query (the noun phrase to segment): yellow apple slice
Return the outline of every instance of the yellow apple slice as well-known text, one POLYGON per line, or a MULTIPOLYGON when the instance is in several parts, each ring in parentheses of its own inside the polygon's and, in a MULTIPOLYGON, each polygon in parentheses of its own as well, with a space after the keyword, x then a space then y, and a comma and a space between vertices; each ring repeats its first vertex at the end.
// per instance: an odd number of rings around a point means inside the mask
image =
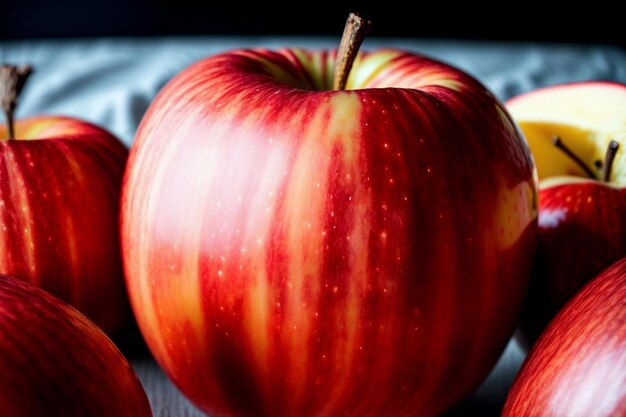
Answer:
POLYGON ((568 175, 590 177, 580 166, 553 143, 554 137, 559 137, 562 143, 576 155, 594 172, 595 178, 602 179, 603 169, 597 161, 603 164, 609 143, 613 140, 620 144, 610 171, 609 182, 619 186, 626 186, 626 117, 626 85, 606 82, 580 82, 545 88, 515 97, 506 104, 508 109, 526 137, 534 157, 540 180, 550 177, 568 175))

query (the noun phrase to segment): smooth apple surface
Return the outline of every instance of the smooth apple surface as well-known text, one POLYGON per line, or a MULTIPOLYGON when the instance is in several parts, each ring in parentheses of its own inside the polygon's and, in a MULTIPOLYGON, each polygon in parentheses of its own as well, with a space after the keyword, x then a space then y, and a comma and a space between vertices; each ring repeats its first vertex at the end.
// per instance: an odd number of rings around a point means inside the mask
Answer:
POLYGON ((0 414, 4 417, 113 417, 152 417, 147 397, 130 365, 111 341, 96 325, 76 310, 48 293, 21 280, 0 275, 0 414))
POLYGON ((540 180, 538 234, 538 251, 535 271, 522 319, 522 330, 527 342, 532 343, 558 311, 583 285, 604 269, 626 255, 626 153, 623 149, 626 145, 626 86, 617 84, 590 82, 569 84, 540 90, 515 98, 506 104, 527 139, 536 162, 540 180), (601 161, 606 166, 605 154, 611 140, 620 143, 607 180, 602 182, 603 167, 595 168, 595 161, 601 161), (589 167, 596 179, 591 178, 573 160, 551 142, 556 136, 589 167))
POLYGON ((491 369, 515 328, 533 258, 536 220, 534 167, 526 146, 504 108, 477 81, 458 70, 426 58, 394 50, 384 50, 358 55, 344 91, 331 91, 335 53, 303 50, 245 50, 221 54, 198 62, 178 75, 159 95, 143 119, 131 151, 122 197, 122 244, 130 298, 142 332, 156 359, 184 394, 211 416, 435 416, 469 393, 491 369))
POLYGON ((546 329, 529 354, 509 393, 503 412, 502 417, 529 417, 533 416, 552 417, 580 416, 597 417, 626 416, 626 257, 609 268, 585 286, 559 313, 546 329))
POLYGON ((540 183, 539 202, 540 208, 538 226, 539 230, 538 247, 535 266, 535 275, 532 279, 525 309, 522 318, 521 326, 527 346, 536 340, 550 320, 567 301, 575 294, 595 275, 626 255, 626 188, 607 185, 597 181, 555 178, 555 180, 545 180, 540 183))
POLYGON ((40 116, 17 121, 15 125, 16 139, 7 140, 5 125, 0 125, 0 238, 0 272, 25 280, 50 292, 77 308, 109 333, 120 330, 129 316, 122 269, 118 227, 120 192, 127 151, 117 139, 104 130, 88 123, 66 117, 40 116))

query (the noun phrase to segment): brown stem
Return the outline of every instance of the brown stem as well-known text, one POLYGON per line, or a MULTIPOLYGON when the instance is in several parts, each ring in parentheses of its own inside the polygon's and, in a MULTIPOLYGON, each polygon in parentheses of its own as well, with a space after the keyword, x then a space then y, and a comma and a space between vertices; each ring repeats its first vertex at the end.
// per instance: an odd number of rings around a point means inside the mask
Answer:
POLYGON ((609 180, 613 163, 616 153, 619 148, 620 144, 615 140, 611 140, 608 146, 606 151, 605 158, 603 174, 603 181, 608 182, 609 180))
POLYGON ((354 13, 350 13, 345 26, 337 54, 335 62, 333 89, 337 90, 341 90, 345 89, 346 82, 359 49, 365 37, 371 26, 371 22, 354 13))
POLYGON ((27 65, 18 66, 6 65, 0 65, 0 103, 4 111, 6 118, 8 139, 15 139, 13 116, 18 97, 24 85, 27 78, 32 71, 31 67, 27 65))
POLYGON ((556 136, 552 139, 553 145, 559 149, 574 161, 590 178, 597 179, 595 174, 576 154, 563 143, 560 137, 556 136))

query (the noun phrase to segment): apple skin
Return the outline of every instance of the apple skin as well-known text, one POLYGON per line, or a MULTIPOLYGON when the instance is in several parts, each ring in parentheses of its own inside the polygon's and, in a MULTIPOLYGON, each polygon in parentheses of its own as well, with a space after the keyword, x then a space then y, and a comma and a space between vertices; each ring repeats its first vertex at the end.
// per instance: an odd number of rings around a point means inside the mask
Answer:
POLYGON ((626 189, 591 180, 577 180, 570 179, 561 183, 554 183, 546 187, 540 186, 539 196, 538 245, 535 269, 521 321, 522 339, 527 347, 535 342, 547 324, 566 303, 572 297, 595 275, 626 255, 626 189))
POLYGON ((574 416, 605 417, 626 415, 626 258, 623 258, 588 283, 566 305, 550 323, 527 357, 508 395, 502 417, 527 417, 536 416, 549 417, 574 416))
POLYGON ((536 262, 520 324, 519 340, 528 348, 535 342, 547 324, 574 294, 600 272, 626 255, 626 152, 624 152, 626 132, 626 85, 615 83, 593 81, 562 84, 540 89, 512 98, 506 105, 528 140, 536 162, 539 176, 539 212, 536 262), (595 160, 603 160, 608 142, 613 139, 622 143, 615 157, 609 182, 592 180, 567 156, 553 145, 551 139, 557 135, 591 168, 595 160))
MULTIPOLYGON (((39 116, 16 121, 16 140, 0 140, 0 272, 27 281, 48 291, 74 306, 110 334, 118 332, 126 323, 130 316, 123 275, 119 238, 119 208, 121 184, 128 152, 119 140, 106 131, 89 123, 67 117, 39 116)), ((0 138, 6 138, 6 127, 0 124, 0 138)))
POLYGON ((171 80, 145 114, 132 147, 122 193, 122 247, 130 300, 141 330, 156 359, 180 390, 207 414, 218 417, 311 416, 436 416, 470 392, 488 374, 515 328, 527 286, 535 245, 536 211, 536 173, 527 147, 503 107, 476 81, 460 71, 430 59, 394 50, 383 50, 359 55, 344 91, 330 91, 334 52, 299 50, 242 50, 217 55, 196 63, 171 80))
POLYGON ((152 415, 146 394, 130 365, 113 343, 97 326, 76 310, 50 294, 21 280, 0 275, 0 414, 4 417, 82 417, 86 416, 95 417, 148 417, 152 415))

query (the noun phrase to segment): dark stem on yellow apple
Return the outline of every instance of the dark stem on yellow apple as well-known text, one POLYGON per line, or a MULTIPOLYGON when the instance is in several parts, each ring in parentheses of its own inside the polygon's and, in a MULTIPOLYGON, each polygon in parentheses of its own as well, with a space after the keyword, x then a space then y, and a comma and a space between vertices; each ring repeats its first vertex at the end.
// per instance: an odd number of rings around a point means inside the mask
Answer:
POLYGON ((580 158, 569 148, 563 143, 560 137, 556 136, 552 139, 553 145, 563 152, 575 162, 589 177, 593 179, 597 179, 595 173, 586 165, 584 161, 580 158))
POLYGON ((608 146, 606 151, 605 158, 603 174, 603 181, 607 182, 609 181, 612 167, 615 156, 620 145, 617 141, 611 140, 608 146))
POLYGON ((362 18, 361 16, 355 13, 351 13, 347 20, 339 47, 336 58, 334 72, 333 89, 337 90, 341 90, 345 89, 348 77, 359 49, 365 37, 371 26, 371 22, 362 18))
POLYGON ((6 117, 8 139, 15 139, 13 114, 17 103, 18 97, 28 77, 32 71, 31 67, 27 65, 18 66, 6 65, 0 65, 0 101, 6 117))
MULTIPOLYGON (((594 167, 598 170, 602 169, 602 175, 601 180, 605 182, 609 182, 613 162, 620 145, 617 141, 611 140, 607 148, 604 161, 600 160, 594 161, 594 167)), ((564 144, 560 137, 556 136, 552 139, 553 145, 563 152, 570 158, 592 179, 598 179, 593 170, 586 165, 585 162, 568 147, 564 144)))

